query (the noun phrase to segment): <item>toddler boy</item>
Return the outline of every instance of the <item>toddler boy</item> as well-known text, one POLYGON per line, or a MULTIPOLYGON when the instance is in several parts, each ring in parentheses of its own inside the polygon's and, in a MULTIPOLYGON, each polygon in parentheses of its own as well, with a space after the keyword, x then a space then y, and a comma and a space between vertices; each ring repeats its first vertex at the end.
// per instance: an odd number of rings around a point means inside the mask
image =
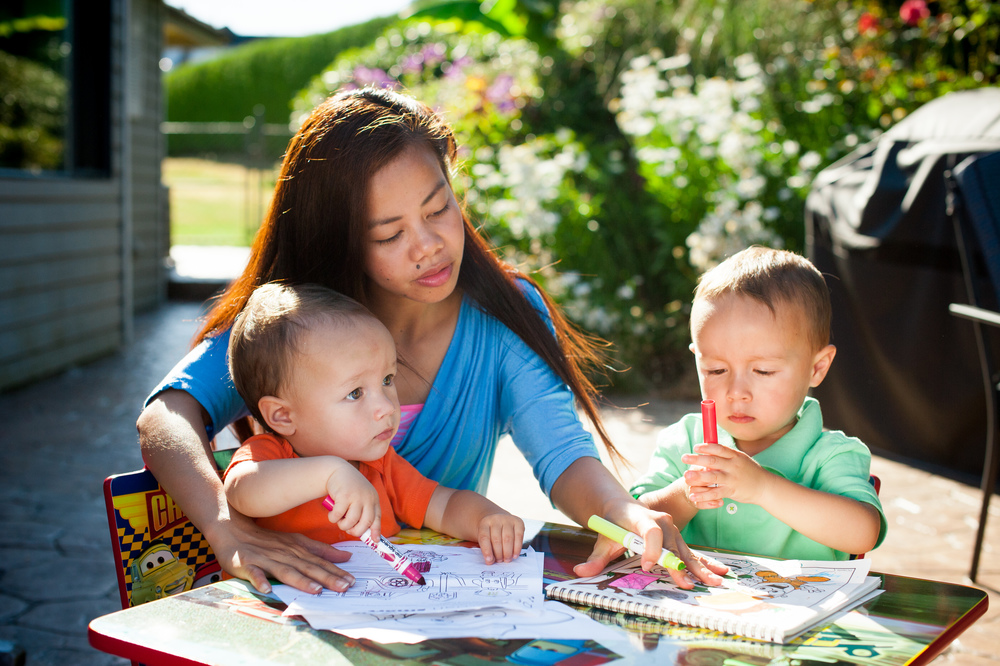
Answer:
POLYGON ((631 493, 650 508, 670 513, 687 543, 773 557, 800 559, 847 559, 850 553, 866 553, 882 542, 887 524, 870 479, 870 452, 862 442, 839 431, 824 431, 819 402, 806 394, 824 380, 837 350, 829 342, 831 314, 829 294, 822 274, 805 258, 790 252, 751 246, 702 275, 695 293, 690 320, 692 340, 702 397, 716 403, 719 443, 705 444, 700 414, 689 414, 660 433, 649 471, 632 486, 631 493))

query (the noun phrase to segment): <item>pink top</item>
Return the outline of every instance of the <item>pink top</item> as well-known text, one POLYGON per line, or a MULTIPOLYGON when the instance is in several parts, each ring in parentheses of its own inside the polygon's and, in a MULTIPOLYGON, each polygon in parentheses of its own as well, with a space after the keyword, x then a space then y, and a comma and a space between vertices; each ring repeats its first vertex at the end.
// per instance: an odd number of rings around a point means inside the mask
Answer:
POLYGON ((405 436, 409 428, 412 423, 420 413, 424 405, 422 403, 411 405, 401 405, 400 425, 391 442, 391 446, 395 447, 400 443, 405 436))

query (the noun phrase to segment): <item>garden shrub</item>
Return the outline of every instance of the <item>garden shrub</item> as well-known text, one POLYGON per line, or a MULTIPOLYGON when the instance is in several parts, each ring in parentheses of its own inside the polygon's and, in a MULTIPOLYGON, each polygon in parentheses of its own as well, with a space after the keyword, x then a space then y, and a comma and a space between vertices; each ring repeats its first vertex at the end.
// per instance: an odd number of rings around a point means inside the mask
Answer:
POLYGON ((933 97, 954 90, 996 83, 998 10, 989 2, 946 0, 928 5, 919 0, 896 4, 842 0, 793 0, 777 3, 754 0, 583 0, 571 2, 535 1, 494 4, 489 24, 501 32, 516 24, 535 40, 502 35, 467 20, 481 5, 461 2, 464 21, 414 21, 390 29, 369 47, 345 52, 296 99, 298 117, 342 86, 387 85, 404 89, 443 111, 463 143, 463 166, 455 181, 472 214, 513 263, 537 276, 579 325, 615 342, 621 365, 642 369, 615 379, 620 389, 668 385, 690 361, 686 348, 688 303, 698 274, 751 242, 803 251, 803 201, 815 174, 933 97), (521 13, 498 16, 500 5, 521 13))
MULTIPOLYGON (((243 122, 260 105, 264 110, 264 122, 288 124, 292 98, 342 51, 371 43, 395 18, 381 18, 331 32, 300 38, 274 38, 257 40, 235 47, 213 60, 180 66, 165 75, 168 120, 184 122, 243 122)), ((171 135, 168 141, 169 155, 207 153, 242 153, 245 149, 245 136, 171 135)), ((289 136, 269 138, 266 153, 276 160, 283 153, 289 136)))

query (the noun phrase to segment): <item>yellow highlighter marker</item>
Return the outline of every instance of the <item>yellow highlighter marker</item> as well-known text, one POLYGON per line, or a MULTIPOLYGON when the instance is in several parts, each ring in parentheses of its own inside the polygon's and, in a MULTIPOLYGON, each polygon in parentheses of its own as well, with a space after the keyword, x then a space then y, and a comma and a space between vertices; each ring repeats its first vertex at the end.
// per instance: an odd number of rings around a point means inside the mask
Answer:
MULTIPOLYGON (((640 553, 644 551, 644 542, 642 538, 596 515, 592 515, 588 521, 589 528, 621 544, 630 551, 640 553)), ((662 567, 679 571, 686 569, 686 565, 671 551, 663 549, 660 557, 657 562, 662 567)))

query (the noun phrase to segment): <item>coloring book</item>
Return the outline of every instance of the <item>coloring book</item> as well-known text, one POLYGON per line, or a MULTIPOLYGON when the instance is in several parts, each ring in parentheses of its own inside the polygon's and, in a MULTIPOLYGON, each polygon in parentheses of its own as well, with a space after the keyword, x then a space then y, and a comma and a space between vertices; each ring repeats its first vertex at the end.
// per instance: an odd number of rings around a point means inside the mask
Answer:
POLYGON ((766 558, 718 553, 707 554, 731 568, 720 587, 710 587, 696 581, 693 589, 687 591, 674 584, 667 570, 655 566, 649 573, 641 569, 639 555, 614 564, 597 576, 550 584, 546 589, 547 597, 634 615, 638 615, 778 643, 785 643, 837 612, 851 608, 870 596, 881 585, 878 577, 868 575, 870 560, 834 561, 778 560, 766 558))

